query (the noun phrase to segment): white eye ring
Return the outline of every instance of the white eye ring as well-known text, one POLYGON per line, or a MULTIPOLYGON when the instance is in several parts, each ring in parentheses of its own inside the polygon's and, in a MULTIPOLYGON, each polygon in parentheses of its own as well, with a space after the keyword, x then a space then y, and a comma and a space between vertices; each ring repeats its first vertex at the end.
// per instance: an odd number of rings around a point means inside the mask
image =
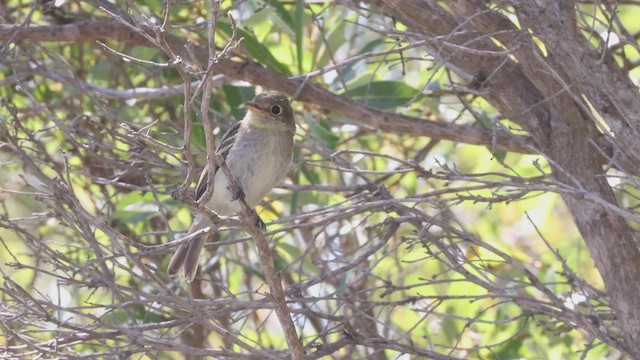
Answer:
POLYGON ((280 106, 276 105, 272 107, 270 111, 271 111, 272 114, 276 115, 280 114, 282 110, 280 106))

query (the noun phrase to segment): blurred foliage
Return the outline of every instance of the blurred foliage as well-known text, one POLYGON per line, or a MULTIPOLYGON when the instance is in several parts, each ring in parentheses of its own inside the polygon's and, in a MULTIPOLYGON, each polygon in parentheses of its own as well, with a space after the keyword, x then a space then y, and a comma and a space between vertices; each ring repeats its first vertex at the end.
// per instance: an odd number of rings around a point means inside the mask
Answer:
MULTIPOLYGON (((559 196, 546 190, 548 167, 542 158, 437 140, 358 126, 341 114, 296 101, 297 145, 294 163, 283 187, 274 190, 259 210, 268 227, 286 289, 298 283, 313 283, 300 294, 290 293, 303 344, 332 344, 345 336, 344 323, 365 314, 379 336, 407 348, 381 347, 390 359, 420 348, 452 357, 494 359, 577 358, 591 359, 620 356, 617 349, 588 334, 572 318, 595 317, 605 329, 609 311, 600 277, 559 196), (422 229, 403 219, 415 211, 434 220, 422 229), (387 241, 383 239, 392 221, 400 225, 387 241), (528 179, 531 186, 518 187, 510 178, 528 179)), ((184 100, 182 92, 156 98, 115 98, 80 82, 105 89, 164 88, 183 82, 175 69, 127 61, 93 43, 5 43, 0 67, 0 83, 21 75, 20 82, 1 87, 0 130, 0 253, 3 283, 0 348, 22 344, 11 332, 25 333, 31 344, 52 344, 58 338, 69 356, 111 356, 122 351, 132 358, 182 358, 174 343, 191 344, 197 332, 206 330, 206 348, 247 352, 216 328, 226 328, 255 349, 284 349, 285 340, 269 307, 223 305, 218 315, 215 301, 189 306, 189 290, 182 277, 168 278, 165 273, 171 248, 138 257, 149 246, 159 245, 181 237, 192 219, 189 207, 171 196, 188 172, 183 153, 184 100), (188 311, 207 317, 213 325, 191 330, 188 311), (17 321, 6 315, 37 303, 49 303, 17 321), (74 208, 62 199, 67 190, 77 201, 74 208), (150 136, 162 145, 150 146, 137 132, 150 136), (73 333, 74 329, 91 329, 82 335, 73 333), (128 335, 141 334, 137 343, 128 335)), ((363 55, 362 59, 312 77, 311 81, 365 106, 437 121, 492 128, 498 120, 509 126, 484 100, 459 88, 458 79, 418 47, 392 52, 407 42, 385 31, 394 27, 393 20, 377 14, 373 3, 348 8, 338 3, 297 1, 222 2, 221 8, 234 16, 242 42, 239 52, 279 74, 296 77, 363 55)), ((203 256, 201 290, 206 299, 235 299, 241 304, 265 298, 264 279, 254 245, 240 229, 220 231, 220 246, 203 256)), ((217 139, 244 114, 243 104, 265 89, 227 78, 214 92, 210 107, 217 139)), ((206 45, 207 2, 172 3, 169 33, 206 45)), ((24 0, 10 0, 0 7, 4 22, 44 25, 60 21, 24 0)), ((64 1, 57 10, 74 19, 107 18, 94 2, 64 1)), ((128 47, 109 39, 105 44, 135 58, 161 64, 170 61, 160 49, 140 46, 128 47)), ((206 161, 198 99, 189 116, 193 122, 191 150, 200 169, 206 161)), ((162 1, 138 1, 127 13, 141 23, 143 14, 158 25, 163 19, 162 1)), ((618 18, 634 32, 640 6, 619 6, 618 18)), ((342 348, 335 358, 364 358, 375 348, 362 345, 342 348)), ((217 23, 217 45, 223 47, 233 34, 230 21, 223 17, 217 23)), ((637 203, 638 193, 619 180, 618 198, 630 207, 637 203)), ((623 46, 627 58, 638 61, 638 43, 623 46)), ((583 5, 583 11, 605 21, 593 6, 583 5)), ((14 354, 37 354, 37 347, 26 347, 14 354)), ((596 32, 606 31, 605 22, 594 25, 596 32)))

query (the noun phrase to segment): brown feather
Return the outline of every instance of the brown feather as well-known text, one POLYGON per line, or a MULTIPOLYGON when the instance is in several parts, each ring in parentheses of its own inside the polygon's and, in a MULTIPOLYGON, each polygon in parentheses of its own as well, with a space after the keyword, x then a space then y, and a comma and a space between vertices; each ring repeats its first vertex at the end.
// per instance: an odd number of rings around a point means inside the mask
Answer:
MULTIPOLYGON (((238 122, 225 133, 216 150, 216 154, 228 161, 228 165, 232 173, 240 171, 240 177, 237 173, 239 185, 248 189, 245 199, 251 206, 255 206, 284 174, 292 152, 295 123, 293 119, 293 111, 285 95, 277 93, 264 93, 257 96, 252 103, 248 104, 249 111, 243 120, 238 122), (275 157, 264 157, 265 154, 282 154, 275 157), (262 148, 266 152, 259 152, 262 148), (274 112, 274 107, 279 112, 274 112)), ((207 206, 219 214, 227 216, 239 211, 239 207, 233 203, 232 196, 223 189, 214 189, 215 184, 224 187, 226 182, 217 174, 219 167, 215 166, 213 173, 214 184, 209 184, 209 167, 207 164, 201 173, 195 192, 197 201, 202 201, 203 196, 212 185, 210 192, 213 197, 207 200, 207 206)), ((179 247, 170 262, 167 272, 172 277, 183 267, 186 280, 191 283, 197 274, 199 258, 205 243, 212 237, 210 232, 197 236, 179 247)), ((192 234, 212 225, 209 219, 202 214, 197 214, 187 234, 192 234)))
MULTIPOLYGON (((238 122, 226 132, 218 146, 216 150, 216 155, 222 155, 225 161, 233 145, 234 138, 241 126, 242 122, 238 122)), ((198 182, 196 188, 196 201, 198 201, 206 191, 208 186, 208 176, 209 178, 208 169, 209 167, 207 163, 201 174, 198 182)), ((214 177, 219 167, 216 164, 213 175, 214 177)))

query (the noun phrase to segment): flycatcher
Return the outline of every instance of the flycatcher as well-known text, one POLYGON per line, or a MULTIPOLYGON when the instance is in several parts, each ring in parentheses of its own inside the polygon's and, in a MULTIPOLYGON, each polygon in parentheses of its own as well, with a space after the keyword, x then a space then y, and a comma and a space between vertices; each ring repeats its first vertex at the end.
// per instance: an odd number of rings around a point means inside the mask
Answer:
MULTIPOLYGON (((246 105, 248 111, 244 118, 233 126, 224 136, 215 153, 223 156, 230 172, 249 206, 255 207, 276 184, 284 177, 290 165, 293 151, 293 138, 295 131, 295 125, 292 108, 286 95, 275 92, 267 92, 259 95, 246 105)), ((171 260, 167 271, 170 276, 177 274, 180 269, 184 267, 184 276, 188 282, 192 282, 197 272, 200 254, 205 243, 210 236, 205 234, 194 238, 179 247, 171 260)), ((241 207, 237 199, 239 194, 233 194, 229 189, 229 183, 225 173, 215 166, 213 180, 212 195, 206 206, 221 216, 233 215, 241 211, 241 207)), ((210 220, 201 214, 197 214, 189 230, 188 235, 212 225, 210 220)), ((205 166, 196 188, 196 199, 199 200, 208 188, 208 166, 205 166)))

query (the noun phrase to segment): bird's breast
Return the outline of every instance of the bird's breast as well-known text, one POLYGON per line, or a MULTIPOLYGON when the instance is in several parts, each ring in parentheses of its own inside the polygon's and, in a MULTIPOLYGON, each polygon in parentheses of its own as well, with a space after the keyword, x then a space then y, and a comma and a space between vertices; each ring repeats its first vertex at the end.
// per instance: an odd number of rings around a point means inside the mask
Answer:
MULTIPOLYGON (((276 132, 267 129, 253 128, 239 132, 234 145, 227 156, 226 162, 232 175, 243 189, 248 206, 255 207, 266 195, 286 174, 290 166, 293 142, 292 135, 286 132, 276 132)), ((223 215, 227 215, 240 211, 237 201, 231 202, 232 195, 227 188, 228 184, 226 177, 220 169, 215 176, 214 195, 209 203, 213 210, 223 215)))

